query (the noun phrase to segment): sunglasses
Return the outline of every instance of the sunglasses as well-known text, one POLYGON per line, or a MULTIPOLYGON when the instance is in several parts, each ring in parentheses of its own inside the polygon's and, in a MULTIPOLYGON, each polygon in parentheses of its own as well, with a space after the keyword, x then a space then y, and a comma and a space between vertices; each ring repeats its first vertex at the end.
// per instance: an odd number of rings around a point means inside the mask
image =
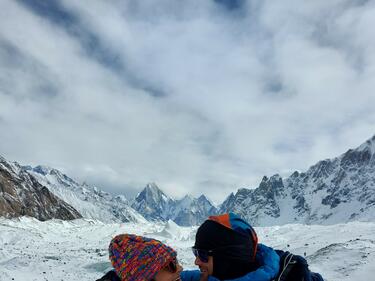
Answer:
MULTIPOLYGON (((232 252, 236 252, 240 251, 244 249, 247 249, 246 245, 230 245, 226 246, 220 247, 210 250, 200 249, 193 247, 192 246, 192 251, 195 257, 198 257, 202 262, 207 263, 209 259, 209 256, 213 256, 214 252, 218 255, 227 255, 228 251, 232 252)), ((251 260, 251 257, 249 257, 249 260, 251 260)))
POLYGON ((177 267, 178 263, 177 259, 175 259, 171 261, 163 268, 167 271, 171 273, 176 273, 177 271, 177 267))
POLYGON ((213 253, 213 251, 212 250, 198 249, 199 248, 192 247, 192 251, 195 257, 198 257, 203 263, 207 263, 210 255, 211 257, 213 253))

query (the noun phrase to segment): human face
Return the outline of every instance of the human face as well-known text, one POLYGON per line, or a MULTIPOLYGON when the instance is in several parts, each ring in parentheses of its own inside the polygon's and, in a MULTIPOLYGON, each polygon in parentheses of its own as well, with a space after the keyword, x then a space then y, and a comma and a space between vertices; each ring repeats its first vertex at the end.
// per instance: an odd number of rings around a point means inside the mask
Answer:
POLYGON ((203 262, 199 257, 198 255, 195 260, 195 266, 196 264, 199 268, 202 274, 208 275, 212 275, 213 273, 213 258, 212 256, 208 256, 208 260, 207 262, 203 262))
POLYGON ((180 280, 180 274, 183 269, 181 265, 177 264, 179 263, 177 261, 175 267, 176 270, 171 270, 171 268, 168 268, 168 266, 160 270, 156 275, 153 280, 158 281, 173 281, 180 280))

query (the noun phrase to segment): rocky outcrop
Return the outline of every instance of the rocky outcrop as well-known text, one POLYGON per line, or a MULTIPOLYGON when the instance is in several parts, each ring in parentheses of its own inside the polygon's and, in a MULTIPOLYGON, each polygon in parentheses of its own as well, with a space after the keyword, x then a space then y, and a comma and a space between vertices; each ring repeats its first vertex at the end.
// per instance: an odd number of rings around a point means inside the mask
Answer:
POLYGON ((42 221, 50 219, 72 220, 81 217, 80 213, 71 206, 53 194, 47 187, 42 185, 31 175, 26 172, 16 163, 8 163, 5 159, 0 157, 0 216, 8 217, 9 218, 23 216, 30 216, 42 221))
POLYGON ((38 182, 47 187, 55 195, 75 208, 85 218, 99 220, 106 223, 119 222, 134 222, 143 223, 147 221, 138 212, 131 208, 128 200, 122 195, 115 196, 96 187, 85 184, 86 183, 80 184, 60 171, 59 170, 44 166, 37 166, 33 168, 28 166, 21 168, 29 174, 36 178, 38 182))
POLYGON ((254 189, 241 189, 235 194, 231 194, 220 207, 220 212, 232 211, 240 214, 255 225, 273 225, 289 223, 328 224, 339 223, 354 220, 375 220, 375 135, 359 147, 348 151, 337 158, 323 160, 312 166, 305 173, 295 172, 284 180, 277 174, 270 178, 264 177, 258 187, 254 189))

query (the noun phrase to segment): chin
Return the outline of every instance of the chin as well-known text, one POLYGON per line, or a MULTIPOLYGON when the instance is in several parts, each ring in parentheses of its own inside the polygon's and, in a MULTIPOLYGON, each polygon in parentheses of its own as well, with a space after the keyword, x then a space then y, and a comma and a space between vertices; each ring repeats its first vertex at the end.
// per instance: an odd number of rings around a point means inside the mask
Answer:
POLYGON ((207 269, 199 268, 202 273, 204 272, 205 273, 209 271, 207 269))

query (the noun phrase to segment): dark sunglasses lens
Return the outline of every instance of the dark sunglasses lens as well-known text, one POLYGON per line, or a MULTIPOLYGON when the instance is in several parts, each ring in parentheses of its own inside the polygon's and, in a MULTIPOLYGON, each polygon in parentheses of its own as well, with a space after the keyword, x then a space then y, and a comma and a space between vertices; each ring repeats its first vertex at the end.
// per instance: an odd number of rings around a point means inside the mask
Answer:
POLYGON ((168 264, 167 269, 168 271, 172 273, 175 273, 177 270, 177 261, 172 261, 168 264))
POLYGON ((208 251, 194 248, 192 248, 194 256, 199 258, 202 262, 207 263, 208 261, 208 251))

